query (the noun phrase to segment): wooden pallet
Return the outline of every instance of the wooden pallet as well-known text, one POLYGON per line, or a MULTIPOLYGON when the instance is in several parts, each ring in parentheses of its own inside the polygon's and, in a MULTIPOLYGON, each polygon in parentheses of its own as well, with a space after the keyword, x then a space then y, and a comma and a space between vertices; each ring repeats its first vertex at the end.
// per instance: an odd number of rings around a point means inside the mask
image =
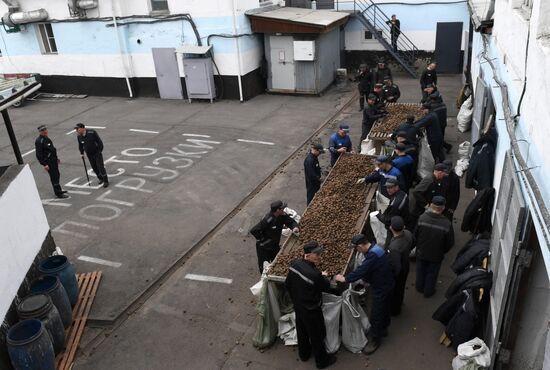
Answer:
POLYGON ((73 309, 73 320, 66 332, 66 349, 58 355, 56 359, 56 370, 68 370, 72 369, 77 349, 78 349, 90 310, 94 300, 102 275, 101 270, 87 273, 77 274, 79 290, 79 295, 77 303, 73 309))

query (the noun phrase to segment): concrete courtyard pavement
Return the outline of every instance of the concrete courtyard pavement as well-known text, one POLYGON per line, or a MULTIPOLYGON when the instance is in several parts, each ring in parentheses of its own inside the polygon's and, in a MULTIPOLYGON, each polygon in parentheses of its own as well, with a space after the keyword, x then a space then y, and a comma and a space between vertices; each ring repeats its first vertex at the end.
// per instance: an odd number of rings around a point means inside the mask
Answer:
MULTIPOLYGON (((248 196, 329 117, 356 91, 332 89, 321 97, 303 97, 262 95, 248 102, 222 101, 213 104, 198 102, 172 101, 91 97, 57 102, 31 101, 22 109, 9 109, 24 160, 31 166, 56 243, 75 265, 78 272, 101 270, 105 273, 90 316, 92 324, 110 324, 177 261, 197 244, 248 196), (96 128, 106 145, 103 153, 111 185, 106 189, 99 186, 96 178, 90 169, 91 185, 87 184, 73 128, 77 121, 96 128), (63 200, 54 198, 48 175, 38 163, 33 153, 36 127, 46 123, 60 159, 61 183, 71 197, 63 200)), ((0 163, 7 164, 16 162, 3 124, 0 128, 0 163)))
MULTIPOLYGON (((248 288, 260 279, 257 271, 254 239, 248 235, 248 229, 266 212, 270 202, 280 198, 288 201, 290 207, 300 212, 305 209, 305 193, 302 164, 308 149, 302 148, 281 170, 220 229, 177 270, 163 284, 144 304, 117 327, 96 334, 96 338, 84 345, 83 352, 75 366, 77 370, 114 369, 239 369, 314 369, 313 359, 306 363, 300 362, 295 347, 286 347, 279 340, 273 347, 261 352, 252 346, 252 337, 256 329, 257 317, 254 300, 248 288), (189 280, 189 273, 223 278, 218 283, 189 280)), ((402 314, 392 320, 388 336, 379 350, 374 355, 351 354, 341 347, 335 369, 361 368, 396 370, 448 369, 454 350, 439 345, 438 339, 444 328, 441 324, 431 319, 432 312, 444 301, 444 292, 454 277, 449 266, 458 250, 464 245, 469 236, 460 232, 461 215, 472 196, 472 191, 463 189, 455 223, 456 245, 447 256, 442 267, 436 296, 426 300, 414 290, 414 264, 412 264, 402 314)), ((456 76, 443 77, 440 82, 443 94, 449 107, 449 117, 457 116, 454 99, 460 87, 460 79, 456 76)), ((338 121, 348 121, 352 127, 352 137, 356 144, 359 134, 361 115, 354 103, 340 115, 338 121)), ((419 93, 417 80, 398 79, 404 97, 402 101, 417 102, 419 93)), ((456 159, 457 144, 467 139, 468 134, 457 134, 455 119, 450 119, 447 138, 455 146, 451 158, 456 159)), ((328 141, 328 136, 339 123, 335 122, 319 133, 318 137, 325 145, 328 141)), ((322 167, 328 168, 328 153, 321 157, 322 167)))

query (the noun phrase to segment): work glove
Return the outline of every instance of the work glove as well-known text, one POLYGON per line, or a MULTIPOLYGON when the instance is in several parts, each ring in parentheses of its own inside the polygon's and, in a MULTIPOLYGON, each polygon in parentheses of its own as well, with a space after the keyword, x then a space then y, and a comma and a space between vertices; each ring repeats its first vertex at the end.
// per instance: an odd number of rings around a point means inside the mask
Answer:
POLYGON ((361 178, 357 180, 356 184, 364 184, 365 182, 365 178, 361 178))

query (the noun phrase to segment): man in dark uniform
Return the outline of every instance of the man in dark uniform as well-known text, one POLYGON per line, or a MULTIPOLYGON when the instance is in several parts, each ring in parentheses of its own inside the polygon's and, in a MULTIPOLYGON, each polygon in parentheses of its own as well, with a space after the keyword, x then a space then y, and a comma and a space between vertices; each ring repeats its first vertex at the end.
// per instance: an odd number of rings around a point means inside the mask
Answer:
MULTIPOLYGON (((438 117, 439 122, 441 126, 443 136, 445 139, 445 132, 447 125, 447 109, 446 105, 443 100, 442 96, 437 90, 428 96, 428 98, 431 106, 431 110, 435 112, 438 117)), ((452 150, 452 145, 444 140, 443 141, 443 147, 445 148, 447 155, 452 150)))
POLYGON ((376 104, 377 98, 375 94, 369 94, 367 101, 367 107, 363 110, 362 131, 360 140, 361 142, 366 139, 375 121, 385 115, 377 108, 376 104))
POLYGON ((444 214, 450 221, 452 221, 454 213, 458 205, 459 200, 460 196, 460 178, 455 172, 453 168, 453 162, 451 159, 443 161, 443 164, 447 167, 446 172, 448 174, 447 178, 448 184, 448 188, 446 198, 446 206, 444 214))
POLYGON ((411 215, 409 221, 408 228, 413 231, 419 217, 423 214, 425 209, 432 201, 433 197, 438 196, 446 197, 449 189, 449 182, 447 178, 447 166, 442 163, 438 163, 434 167, 433 173, 423 178, 416 186, 411 193, 413 200, 413 205, 411 209, 411 215))
POLYGON ((391 42, 392 48, 396 51, 398 50, 397 45, 397 41, 399 36, 401 32, 400 27, 400 21, 397 19, 395 14, 391 15, 391 20, 386 21, 386 24, 390 25, 391 42))
POLYGON ((400 96, 400 90, 398 86, 399 85, 394 84, 392 80, 391 79, 388 79, 384 80, 384 85, 382 89, 384 98, 387 104, 388 103, 396 103, 400 96))
POLYGON ((408 115, 405 122, 401 123, 394 131, 391 136, 393 140, 397 141, 396 135, 401 132, 406 132, 406 138, 409 144, 412 144, 418 147, 418 128, 414 126, 415 119, 414 115, 408 115))
POLYGON ((387 335, 387 329, 390 323, 389 302, 394 285, 394 276, 390 265, 389 258, 385 250, 362 234, 358 234, 353 237, 349 246, 358 252, 363 253, 364 257, 362 264, 353 271, 344 276, 339 274, 334 277, 336 281, 344 283, 351 283, 361 279, 369 284, 372 291, 372 304, 370 317, 371 327, 369 334, 370 338, 369 342, 363 351, 367 355, 375 352, 380 345, 382 337, 387 335))
POLYGON ((445 198, 441 196, 433 197, 429 207, 421 216, 415 229, 414 234, 417 249, 416 260, 416 282, 415 286, 417 291, 423 294, 425 298, 429 298, 435 293, 437 280, 441 264, 445 254, 449 251, 454 244, 454 234, 452 223, 442 214, 445 207, 445 198))
POLYGON ((437 67, 436 63, 432 61, 428 63, 427 68, 423 72, 420 79, 420 83, 422 94, 422 99, 425 100, 429 94, 424 90, 430 85, 437 86, 437 76, 436 67, 437 67))
POLYGON ((320 189, 321 183, 321 168, 319 164, 318 157, 321 153, 324 153, 324 149, 322 145, 318 143, 312 144, 312 146, 310 151, 306 157, 304 161, 304 169, 306 185, 307 195, 307 201, 306 206, 310 203, 316 193, 320 189))
POLYGON ((97 132, 91 129, 87 129, 84 124, 80 123, 75 125, 80 154, 83 159, 85 151, 92 168, 99 180, 99 184, 103 184, 104 189, 109 185, 107 174, 105 168, 102 154, 103 148, 103 143, 97 132))
POLYGON ((414 126, 419 129, 424 127, 426 131, 426 135, 430 148, 433 157, 436 164, 437 163, 442 162, 445 158, 445 154, 443 152, 443 135, 437 114, 431 110, 431 106, 428 102, 422 105, 425 115, 425 116, 419 120, 415 122, 414 126))
POLYGON ((260 275, 263 271, 263 265, 265 261, 272 262, 280 250, 280 242, 283 226, 290 228, 294 233, 298 233, 299 231, 298 225, 295 220, 285 213, 284 210, 287 205, 279 200, 270 204, 270 212, 262 218, 262 220, 253 227, 249 232, 257 239, 256 248, 260 275))
POLYGON ((285 285, 293 302, 295 313, 299 356, 302 361, 307 361, 313 353, 318 370, 325 368, 336 362, 336 356, 327 354, 324 342, 326 335, 326 331, 322 309, 322 292, 329 292, 330 286, 326 272, 321 272, 317 267, 321 259, 322 248, 316 241, 311 241, 305 244, 303 258, 294 260, 290 265, 288 274, 285 281, 285 285))
POLYGON ((392 235, 390 229, 391 219, 396 216, 400 216, 406 223, 409 217, 409 200, 408 196, 404 191, 400 190, 397 180, 393 179, 388 179, 385 184, 390 201, 389 204, 383 213, 380 211, 376 217, 386 226, 387 232, 387 236, 384 245, 387 246, 391 239, 392 235))
POLYGON ((59 166, 60 161, 57 156, 57 152, 52 141, 48 136, 48 129, 46 125, 42 125, 38 127, 40 135, 35 141, 36 158, 39 162, 49 174, 55 195, 59 198, 68 198, 66 191, 62 190, 60 183, 60 174, 58 164, 59 166))
POLYGON ((392 79, 392 73, 391 71, 382 58, 378 63, 377 67, 374 73, 374 83, 382 83, 387 79, 392 79))
POLYGON ((371 94, 375 96, 376 97, 375 101, 375 105, 378 110, 382 111, 385 109, 385 105, 386 101, 383 89, 384 84, 380 83, 376 83, 373 88, 373 90, 371 94))
POLYGON ((390 242, 386 245, 389 252, 390 261, 396 282, 391 299, 390 308, 391 314, 395 316, 400 314, 404 297, 406 283, 410 268, 409 261, 409 255, 413 247, 414 238, 411 232, 404 227, 404 220, 399 216, 395 216, 391 218, 390 230, 392 235, 390 242))
POLYGON ((358 86, 360 103, 360 111, 364 110, 364 102, 366 98, 370 92, 372 88, 373 78, 373 74, 367 64, 361 64, 359 68, 359 73, 356 77, 354 81, 358 82, 358 86))

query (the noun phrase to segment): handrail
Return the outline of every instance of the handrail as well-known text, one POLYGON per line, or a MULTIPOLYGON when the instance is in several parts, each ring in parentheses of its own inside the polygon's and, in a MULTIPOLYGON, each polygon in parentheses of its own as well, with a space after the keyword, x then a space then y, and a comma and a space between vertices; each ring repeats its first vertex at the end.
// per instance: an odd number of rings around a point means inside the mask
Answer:
MULTIPOLYGON (((395 44, 390 44, 392 39, 392 26, 388 23, 390 19, 378 5, 371 0, 354 0, 345 2, 353 6, 353 14, 358 15, 358 19, 368 31, 373 32, 373 37, 378 40, 391 55, 414 77, 416 72, 414 66, 419 50, 413 42, 401 31, 398 38, 395 40, 395 44)), ((340 10, 339 0, 336 0, 336 10, 340 10)))
MULTIPOLYGON (((380 7, 371 0, 354 0, 354 2, 358 2, 360 3, 367 2, 371 4, 367 7, 367 9, 372 7, 376 8, 388 21, 390 19, 383 11, 380 7)), ((418 50, 414 44, 405 34, 401 33, 400 37, 404 37, 416 50, 418 50)))

